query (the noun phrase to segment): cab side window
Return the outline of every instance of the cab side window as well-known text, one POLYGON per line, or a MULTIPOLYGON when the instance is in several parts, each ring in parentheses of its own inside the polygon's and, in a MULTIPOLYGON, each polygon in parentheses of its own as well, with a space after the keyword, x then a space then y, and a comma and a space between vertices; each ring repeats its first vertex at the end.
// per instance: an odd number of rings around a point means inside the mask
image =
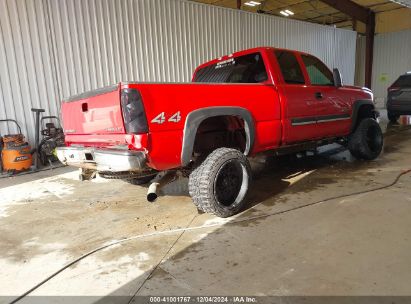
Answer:
POLYGON ((302 55, 302 59, 306 68, 308 74, 312 85, 333 86, 334 84, 333 75, 326 65, 318 59, 312 56, 306 55, 302 55))
POLYGON ((300 66, 296 57, 292 52, 286 51, 276 50, 275 54, 283 76, 284 81, 288 84, 305 84, 305 80, 300 66))

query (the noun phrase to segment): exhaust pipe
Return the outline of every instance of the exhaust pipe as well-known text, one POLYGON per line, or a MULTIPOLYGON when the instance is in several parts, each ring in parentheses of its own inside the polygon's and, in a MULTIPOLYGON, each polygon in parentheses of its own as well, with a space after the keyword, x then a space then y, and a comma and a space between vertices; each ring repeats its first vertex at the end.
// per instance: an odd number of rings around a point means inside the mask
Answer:
POLYGON ((151 203, 156 201, 158 197, 158 191, 164 186, 175 180, 175 172, 163 172, 159 174, 158 174, 154 180, 153 180, 148 189, 147 194, 147 201, 151 203))
POLYGON ((157 189, 160 184, 161 183, 156 182, 152 182, 154 183, 151 183, 148 189, 147 196, 147 201, 151 203, 151 202, 155 202, 158 197, 157 190, 157 189))

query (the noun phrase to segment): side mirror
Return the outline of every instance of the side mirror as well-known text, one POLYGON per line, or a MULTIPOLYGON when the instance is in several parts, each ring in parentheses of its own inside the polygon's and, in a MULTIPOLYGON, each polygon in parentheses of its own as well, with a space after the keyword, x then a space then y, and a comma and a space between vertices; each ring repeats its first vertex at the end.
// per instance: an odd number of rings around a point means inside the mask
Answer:
POLYGON ((336 68, 334 68, 333 71, 333 76, 335 88, 336 87, 338 88, 343 86, 343 82, 342 77, 340 71, 336 68))

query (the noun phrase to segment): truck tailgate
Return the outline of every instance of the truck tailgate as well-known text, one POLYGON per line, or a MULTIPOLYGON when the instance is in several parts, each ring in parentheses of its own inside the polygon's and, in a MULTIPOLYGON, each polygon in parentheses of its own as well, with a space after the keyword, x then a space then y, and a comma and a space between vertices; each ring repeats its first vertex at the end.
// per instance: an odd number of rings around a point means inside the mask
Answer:
POLYGON ((120 97, 120 85, 115 85, 74 96, 64 100, 62 106, 62 116, 65 134, 68 136, 73 135, 104 135, 125 134, 125 129, 123 121, 120 97))

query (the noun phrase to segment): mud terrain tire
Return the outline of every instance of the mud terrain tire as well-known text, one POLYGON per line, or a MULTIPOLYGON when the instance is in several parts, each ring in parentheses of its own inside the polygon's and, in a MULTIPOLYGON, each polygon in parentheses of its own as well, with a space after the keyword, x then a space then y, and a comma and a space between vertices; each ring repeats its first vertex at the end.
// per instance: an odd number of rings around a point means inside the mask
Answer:
POLYGON ((382 150, 383 146, 383 135, 380 127, 378 123, 374 119, 370 118, 366 118, 361 121, 356 129, 349 139, 348 148, 352 155, 358 159, 373 160, 379 156, 382 150))
POLYGON ((231 216, 237 213, 243 208, 246 203, 245 199, 251 179, 251 171, 249 163, 245 155, 236 149, 224 148, 219 148, 214 151, 206 158, 204 162, 191 173, 189 180, 189 193, 198 209, 207 213, 211 213, 223 218, 231 216))

